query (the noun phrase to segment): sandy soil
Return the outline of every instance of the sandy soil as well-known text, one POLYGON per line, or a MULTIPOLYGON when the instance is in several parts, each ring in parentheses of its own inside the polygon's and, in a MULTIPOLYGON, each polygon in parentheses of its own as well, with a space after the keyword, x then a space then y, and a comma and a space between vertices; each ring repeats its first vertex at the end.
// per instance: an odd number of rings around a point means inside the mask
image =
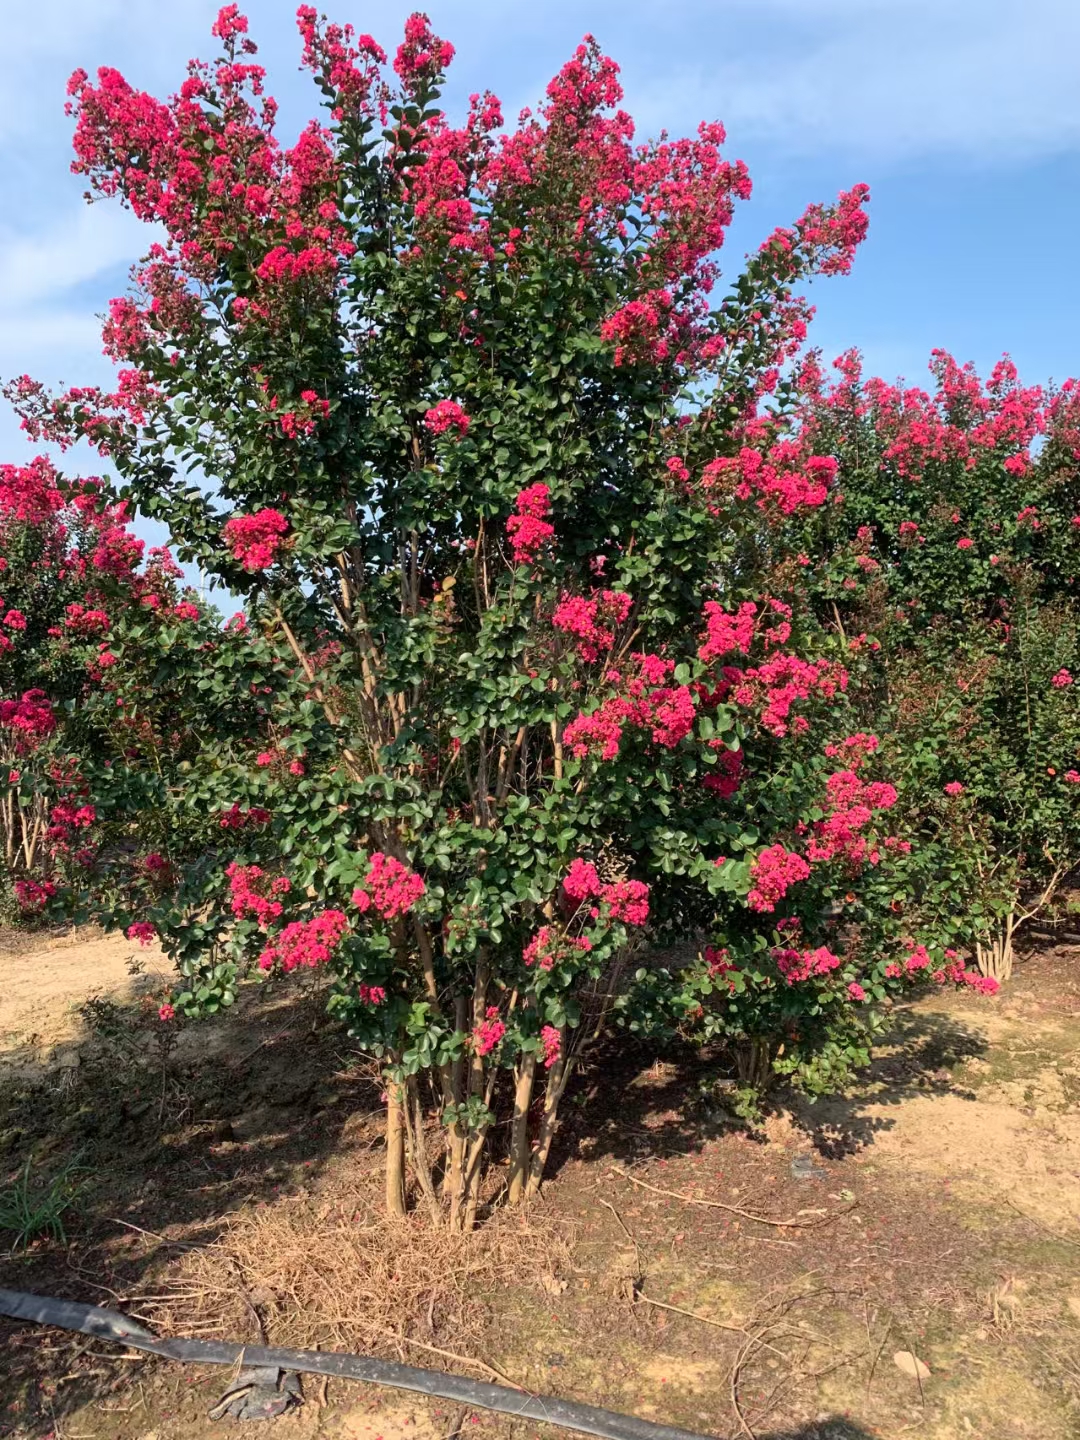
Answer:
POLYGON ((77 1008, 93 995, 106 995, 126 1003, 152 990, 168 988, 163 958, 155 947, 146 951, 117 935, 89 937, 82 931, 63 936, 6 937, 6 943, 0 942, 0 967, 5 981, 0 989, 0 1064, 45 1062, 82 1030, 77 1008))
MULTIPOLYGON (((936 993, 902 1012, 891 1044, 849 1094, 774 1115, 756 1140, 695 1106, 697 1073, 680 1061, 604 1063, 582 1076, 568 1109, 542 1214, 573 1239, 557 1273, 518 1274, 475 1301, 487 1318, 475 1331, 441 1333, 438 1311, 399 1317, 403 1335, 490 1360, 533 1391, 566 1395, 718 1436, 745 1435, 731 1409, 732 1375, 759 1440, 1073 1440, 1080 1431, 1080 1003, 1080 951, 1062 948, 1034 955, 999 1000, 936 993), (825 1217, 820 1228, 774 1229, 687 1202, 690 1196, 778 1216, 825 1217), (892 1358, 910 1349, 931 1371, 920 1385, 892 1358), (797 1179, 793 1159, 812 1159, 811 1178, 797 1179)), ((295 1228, 300 1200, 315 1216, 376 1202, 381 1180, 377 1100, 339 1033, 319 1026, 320 998, 296 1005, 296 993, 248 991, 227 1020, 185 1030, 165 1063, 147 1042, 146 1007, 166 987, 159 955, 143 951, 143 973, 131 974, 132 946, 122 939, 76 936, 0 948, 0 1187, 30 1153, 62 1158, 73 1150, 99 1157, 71 1245, 0 1262, 0 1284, 135 1307, 166 1291, 178 1296, 191 1273, 183 1246, 220 1246, 221 1288, 235 1308, 227 1314, 188 1294, 183 1328, 255 1339, 248 1312, 235 1298, 236 1252, 229 1253, 223 1219, 252 1207, 295 1228), (101 1063, 79 1007, 93 994, 130 1004, 134 1037, 122 1083, 101 1063)), ((19 1440, 208 1440, 226 1431, 204 1419, 221 1377, 175 1366, 123 1367, 0 1325, 0 1346, 11 1344, 13 1383, 0 1398, 0 1432, 19 1440)), ((473 1440, 533 1440, 531 1427, 339 1384, 308 1383, 304 1409, 273 1423, 283 1440, 437 1440, 459 1432, 473 1440)), ((285 1344, 299 1321, 280 1294, 271 1336, 285 1344)), ((383 1353, 417 1363, 439 1363, 392 1341, 383 1353)))

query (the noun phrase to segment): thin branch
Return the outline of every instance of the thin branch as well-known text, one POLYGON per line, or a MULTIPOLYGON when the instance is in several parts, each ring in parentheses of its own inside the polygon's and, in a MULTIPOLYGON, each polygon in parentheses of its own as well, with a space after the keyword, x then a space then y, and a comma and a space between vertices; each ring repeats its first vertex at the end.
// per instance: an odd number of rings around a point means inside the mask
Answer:
POLYGON ((815 1220, 802 1220, 797 1218, 777 1219, 757 1214, 725 1203, 687 1195, 658 1187, 637 1178, 617 1166, 612 1166, 611 1171, 633 1184, 660 1195, 679 1200, 684 1203, 719 1209, 762 1224, 780 1228, 805 1229, 815 1228, 829 1223, 849 1213, 855 1206, 815 1220))

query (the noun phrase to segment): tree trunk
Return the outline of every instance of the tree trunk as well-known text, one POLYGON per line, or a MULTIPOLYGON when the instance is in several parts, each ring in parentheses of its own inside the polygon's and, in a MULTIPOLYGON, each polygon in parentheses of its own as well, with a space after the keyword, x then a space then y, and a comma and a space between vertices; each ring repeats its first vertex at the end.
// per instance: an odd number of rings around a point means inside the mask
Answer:
MULTIPOLYGON (((460 1119, 455 1118, 448 1128, 448 1160, 444 1173, 442 1185, 442 1194, 444 1201, 448 1198, 450 1205, 450 1225, 453 1230, 459 1228, 464 1172, 466 1134, 460 1119)), ((463 1056, 453 1062, 451 1069, 449 1103, 456 1107, 462 1103, 465 1097, 465 1060, 463 1056)), ((463 1032, 468 1029, 468 996, 458 995, 455 1001, 455 1028, 463 1032)))
POLYGON ((517 1072, 511 1133, 509 1191, 510 1204, 518 1204, 524 1199, 528 1180, 530 1154, 529 1147, 529 1112, 532 1100, 536 1065, 536 1053, 530 1053, 521 1057, 517 1072))
POLYGON ((433 1222, 437 1225, 442 1222, 442 1211, 436 1194, 424 1128, 424 1115, 417 1078, 411 1075, 406 1083, 404 1115, 412 1165, 433 1222))
POLYGON ((772 1058, 768 1041, 759 1037, 752 1037, 738 1044, 736 1051, 736 1062, 738 1077, 741 1083, 752 1088, 759 1093, 764 1093, 768 1086, 771 1073, 771 1062, 772 1058))
POLYGON ((526 1193, 530 1198, 538 1193, 541 1185, 544 1171, 556 1129, 558 1108, 573 1066, 573 1060, 565 1055, 565 1030, 563 1036, 563 1051, 548 1071, 544 1105, 537 1146, 532 1156, 526 1193))
POLYGON ((980 973, 1004 982, 1011 978, 1013 967, 1014 947, 1013 942, 1017 926, 1015 911, 1010 911, 1002 920, 996 933, 989 936, 987 942, 979 942, 976 947, 976 964, 980 973))
POLYGON ((386 1147, 386 1165, 385 1176, 387 1213, 394 1216, 406 1215, 405 1192, 405 1128, 402 1087, 398 1081, 390 1079, 387 1086, 386 1147))

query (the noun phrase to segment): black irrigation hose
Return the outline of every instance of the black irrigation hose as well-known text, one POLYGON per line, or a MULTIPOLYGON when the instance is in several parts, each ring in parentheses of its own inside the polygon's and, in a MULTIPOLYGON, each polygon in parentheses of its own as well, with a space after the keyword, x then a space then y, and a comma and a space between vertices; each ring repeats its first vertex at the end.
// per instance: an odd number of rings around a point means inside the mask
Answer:
POLYGON ((544 1423, 611 1440, 704 1440, 700 1435, 577 1402, 537 1396, 501 1386, 376 1358, 329 1352, 298 1350, 182 1338, 161 1340, 125 1316, 104 1308, 0 1288, 0 1315, 75 1331, 177 1361, 225 1366, 241 1363, 254 1367, 266 1367, 360 1381, 405 1390, 544 1423))

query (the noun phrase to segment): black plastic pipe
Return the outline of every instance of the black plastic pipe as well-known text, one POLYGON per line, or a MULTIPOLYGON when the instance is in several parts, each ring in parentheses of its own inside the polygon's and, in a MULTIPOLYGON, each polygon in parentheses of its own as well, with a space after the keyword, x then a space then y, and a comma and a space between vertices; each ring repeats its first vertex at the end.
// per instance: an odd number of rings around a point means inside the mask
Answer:
POLYGON ((278 1369, 352 1380, 404 1390, 560 1427, 609 1440, 704 1440, 700 1435, 573 1401, 538 1396, 506 1387, 371 1357, 183 1338, 161 1339, 120 1313, 80 1303, 0 1288, 0 1313, 11 1318, 79 1332, 179 1362, 225 1366, 274 1367, 278 1369))

